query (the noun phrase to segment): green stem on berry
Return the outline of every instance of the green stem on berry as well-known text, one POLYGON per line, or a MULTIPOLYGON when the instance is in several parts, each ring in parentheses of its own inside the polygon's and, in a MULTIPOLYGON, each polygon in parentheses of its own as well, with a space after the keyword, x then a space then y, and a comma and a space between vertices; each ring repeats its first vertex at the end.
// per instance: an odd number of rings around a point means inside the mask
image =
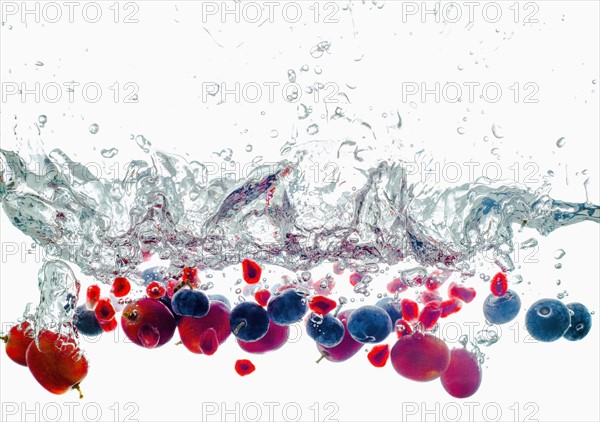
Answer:
POLYGON ((79 399, 83 399, 83 397, 84 397, 80 387, 80 384, 78 383, 71 388, 75 390, 79 393, 79 399))
POLYGON ((8 335, 4 335, 6 336, 0 336, 0 340, 4 342, 5 343, 7 343, 9 339, 8 335))
POLYGON ((324 351, 321 352, 321 356, 316 362, 318 365, 324 358, 328 357, 328 353, 324 351))
POLYGON ((241 329, 245 326, 246 326, 246 321, 241 321, 238 326, 237 326, 233 332, 234 335, 237 335, 241 329))
POLYGON ((178 346, 184 343, 181 342, 183 341, 179 341, 174 344, 177 346, 178 346))

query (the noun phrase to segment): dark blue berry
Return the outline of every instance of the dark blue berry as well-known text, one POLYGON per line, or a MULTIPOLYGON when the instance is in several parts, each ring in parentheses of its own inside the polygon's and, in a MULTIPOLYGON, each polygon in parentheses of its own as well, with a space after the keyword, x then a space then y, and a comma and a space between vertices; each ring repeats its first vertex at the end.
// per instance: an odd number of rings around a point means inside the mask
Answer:
POLYGON ((579 303, 572 303, 566 305, 571 313, 571 324, 567 331, 563 337, 570 341, 575 341, 583 339, 589 332, 591 328, 592 320, 591 314, 585 306, 579 303))
POLYGON ((308 309, 307 301, 305 296, 300 294, 295 289, 289 289, 276 296, 272 297, 267 306, 267 310, 270 320, 279 325, 288 325, 301 321, 308 309))
POLYGON ((232 332, 237 338, 243 341, 252 342, 261 339, 268 331, 270 321, 266 310, 259 305, 253 302, 242 302, 233 308, 229 317, 229 321, 232 332))
POLYGON ((86 308, 84 304, 75 309, 74 319, 74 323, 79 333, 89 337, 94 337, 102 334, 103 330, 99 324, 94 311, 91 311, 86 308))
POLYGON ((551 342, 557 340, 563 336, 570 326, 571 317, 568 308, 561 302, 555 299, 542 299, 531 305, 526 314, 525 321, 526 328, 531 336, 535 339, 544 342, 551 342))
POLYGON ((181 289, 173 295, 171 303, 174 312, 177 314, 182 316, 201 317, 205 316, 209 310, 210 302, 207 296, 202 292, 198 290, 185 289, 181 289))
POLYGON ((311 313, 306 323, 306 327, 308 336, 321 345, 327 347, 333 347, 341 343, 345 332, 344 326, 340 320, 330 314, 325 315, 324 317, 313 313, 311 313))
POLYGON ((400 303, 396 301, 392 298, 387 297, 380 300, 374 305, 381 308, 387 312, 392 322, 392 326, 394 326, 397 320, 403 317, 401 312, 400 303))
POLYGON ((391 332, 393 327, 390 317, 386 311, 376 306, 364 306, 353 311, 348 320, 347 327, 350 334, 354 340, 363 343, 378 343, 385 340, 391 332))
POLYGON ((483 312, 486 320, 493 324, 504 324, 513 320, 519 313, 521 306, 521 301, 517 293, 509 289, 503 296, 498 297, 492 294, 489 295, 484 302, 483 307, 483 312))

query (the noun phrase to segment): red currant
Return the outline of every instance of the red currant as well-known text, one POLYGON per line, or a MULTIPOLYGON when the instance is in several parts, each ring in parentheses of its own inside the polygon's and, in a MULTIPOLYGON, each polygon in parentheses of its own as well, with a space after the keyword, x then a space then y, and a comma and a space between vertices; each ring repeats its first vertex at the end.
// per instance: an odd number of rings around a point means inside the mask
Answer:
POLYGON ((315 296, 310 300, 309 305, 310 309, 315 313, 321 315, 326 315, 337 307, 337 302, 324 296, 315 296))
POLYGON ((368 358, 371 364, 376 367, 384 367, 388 360, 390 353, 389 345, 386 344, 374 346, 368 354, 368 358))
POLYGON ((261 267, 255 262, 249 259, 244 259, 242 262, 243 278, 246 283, 251 284, 255 284, 259 282, 261 277, 262 271, 261 267))
POLYGON ((86 308, 89 310, 94 310, 99 300, 101 292, 100 287, 97 285, 92 285, 88 287, 86 294, 86 308))
POLYGON ((507 277, 504 273, 498 272, 493 278, 491 282, 491 291, 494 296, 501 297, 505 295, 508 289, 507 277))
POLYGON ((131 290, 131 285, 127 278, 123 277, 116 277, 112 285, 111 292, 114 296, 118 298, 126 296, 131 290))
POLYGON ((235 364, 235 369, 237 373, 241 376, 245 376, 250 374, 255 371, 255 367, 253 363, 249 360, 245 359, 240 359, 242 360, 237 360, 235 364))

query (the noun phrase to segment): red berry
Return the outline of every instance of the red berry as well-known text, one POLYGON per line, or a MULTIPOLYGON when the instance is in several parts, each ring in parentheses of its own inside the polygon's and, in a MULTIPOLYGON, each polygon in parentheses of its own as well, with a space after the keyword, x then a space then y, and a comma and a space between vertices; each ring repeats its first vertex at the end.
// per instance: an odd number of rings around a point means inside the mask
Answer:
POLYGON ((88 287, 86 295, 86 306, 88 310, 94 310, 99 300, 101 292, 100 287, 97 285, 92 285, 88 287))
POLYGON ((427 303, 437 301, 437 302, 441 302, 442 301, 442 297, 435 291, 425 290, 420 295, 422 303, 427 303))
POLYGON ((171 279, 167 282, 167 297, 172 298, 177 291, 182 287, 182 283, 183 283, 181 280, 171 279))
POLYGON ((159 299, 165 296, 166 292, 166 288, 162 282, 155 281, 151 281, 148 285, 146 289, 146 294, 151 298, 155 299, 159 299))
POLYGON ((397 320, 396 322, 395 329, 398 338, 402 338, 404 336, 412 334, 413 332, 411 325, 406 321, 402 319, 403 320, 397 320))
POLYGON ((450 284, 448 292, 450 297, 462 300, 466 303, 470 303, 476 296, 476 292, 474 288, 471 288, 460 285, 453 282, 450 284))
POLYGON ((261 276, 262 270, 260 266, 255 262, 249 259, 245 259, 242 261, 243 279, 249 284, 255 284, 259 282, 261 276))
POLYGON ((242 360, 237 360, 235 364, 235 369, 237 373, 241 376, 245 376, 250 374, 255 371, 255 367, 253 363, 249 360, 245 359, 240 359, 242 360))
POLYGON ((182 278, 182 282, 186 282, 191 283, 192 287, 197 287, 198 283, 199 283, 198 270, 197 268, 185 267, 184 266, 182 278))
POLYGON ((266 306, 271 295, 270 291, 265 289, 264 289, 257 291, 254 296, 258 304, 262 306, 266 306))
POLYGON ((219 341, 218 339, 216 330, 213 328, 209 328, 203 332, 200 337, 199 345, 201 350, 203 354, 210 356, 214 354, 217 350, 219 345, 219 341))
POLYGON ((204 352, 200 343, 202 334, 209 329, 213 329, 216 333, 219 344, 223 344, 231 334, 231 330, 229 322, 229 316, 230 312, 228 306, 221 302, 217 301, 211 301, 208 313, 204 316, 199 318, 187 316, 182 316, 178 323, 178 329, 181 340, 184 346, 193 353, 200 354, 204 352))
POLYGON ((441 313, 441 318, 445 318, 450 315, 459 311, 462 307, 462 301, 458 299, 454 298, 447 300, 441 302, 440 304, 442 312, 441 313))
POLYGON ((324 296, 314 296, 309 303, 309 308, 315 313, 321 315, 326 315, 337 307, 337 302, 324 296))
POLYGON ((418 317, 419 312, 418 305, 416 302, 406 298, 401 300, 401 310, 403 317, 403 319, 409 322, 415 321, 418 317))
POLYGON ((102 321, 98 320, 98 322, 100 326, 104 332, 110 332, 116 329, 117 327, 117 322, 116 318, 111 319, 113 320, 107 321, 102 321))
POLYGON ((110 300, 111 299, 103 298, 99 300, 97 305, 95 309, 95 315, 99 322, 108 322, 114 318, 116 313, 114 308, 110 300))
POLYGON ((434 327, 441 315, 442 310, 439 302, 428 302, 423 308, 420 313, 419 317, 419 321, 425 330, 430 330, 434 327))
POLYGON ((396 278, 387 284, 387 288, 388 292, 394 294, 397 292, 401 293, 405 291, 409 288, 408 287, 403 281, 401 278, 396 278))
POLYGON ((237 342, 241 349, 250 353, 260 354, 276 350, 285 345, 289 336, 289 326, 284 326, 278 325, 270 321, 267 333, 260 339, 256 341, 247 342, 237 339, 237 342))
POLYGON ((404 336, 398 340, 392 348, 390 357, 394 369, 401 375, 411 380, 424 382, 432 380, 439 377, 448 368, 450 361, 450 352, 447 346, 443 340, 437 338, 430 334, 424 334, 416 333, 410 336, 404 336))
POLYGON ((435 275, 431 275, 426 279, 425 283, 425 287, 430 290, 436 290, 443 284, 445 280, 435 275))
POLYGON ((27 366, 26 359, 26 352, 29 345, 33 340, 33 333, 30 331, 31 327, 28 321, 18 324, 12 327, 7 336, 0 337, 6 344, 6 352, 9 358, 20 365, 27 366))
POLYGON ((126 296, 131 290, 131 285, 127 278, 123 277, 116 277, 112 285, 111 292, 114 296, 118 298, 126 296))
POLYGON ((82 397, 79 387, 79 383, 84 379, 88 371, 88 363, 73 339, 67 337, 44 329, 39 336, 39 348, 36 342, 31 342, 26 353, 26 358, 28 367, 35 379, 45 388, 50 392, 54 394, 62 394, 71 389, 77 389, 82 397))
POLYGON ((126 336, 134 343, 142 347, 151 348, 162 346, 172 338, 176 328, 175 318, 167 306, 160 301, 144 297, 128 304, 123 310, 121 317, 121 326, 126 336))
POLYGON ((504 273, 498 272, 493 278, 491 282, 491 290, 492 294, 498 297, 501 297, 505 295, 508 289, 507 277, 504 273))
POLYGON ((360 282, 362 282, 361 281, 363 277, 360 273, 355 272, 350 275, 349 280, 351 285, 354 286, 360 282))
POLYGON ((475 355, 465 349, 460 348, 451 350, 450 364, 447 369, 441 376, 441 383, 445 390, 452 396, 458 398, 466 398, 472 396, 478 389, 481 383, 482 377, 481 368, 475 355))
POLYGON ((384 367, 388 360, 390 352, 389 345, 386 344, 374 346, 368 354, 368 358, 371 364, 376 367, 384 367))

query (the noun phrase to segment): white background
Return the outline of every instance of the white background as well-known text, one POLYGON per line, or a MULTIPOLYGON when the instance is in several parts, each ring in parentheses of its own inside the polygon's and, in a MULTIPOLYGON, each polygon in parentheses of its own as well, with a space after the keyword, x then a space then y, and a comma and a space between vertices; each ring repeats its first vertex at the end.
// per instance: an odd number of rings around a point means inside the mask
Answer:
MULTIPOLYGON (((553 169, 551 197, 578 202, 585 201, 584 180, 589 178, 589 202, 600 204, 598 177, 598 84, 598 2, 538 2, 520 6, 517 20, 510 3, 501 3, 503 15, 495 24, 481 14, 484 3, 478 5, 470 25, 465 4, 459 3, 463 16, 457 23, 436 22, 434 16, 402 15, 402 2, 389 2, 381 7, 355 2, 352 14, 341 8, 346 3, 320 3, 318 17, 308 2, 302 4, 302 18, 295 24, 281 14, 283 4, 275 4, 273 22, 253 23, 240 18, 203 15, 201 3, 137 2, 136 23, 124 23, 125 15, 134 8, 122 5, 116 22, 112 2, 101 2, 102 18, 95 24, 82 15, 83 2, 76 9, 72 23, 65 14, 58 24, 19 15, 2 15, 0 69, 4 95, 9 84, 63 82, 98 83, 103 95, 97 103, 86 101, 76 87, 72 103, 66 91, 58 102, 13 95, 2 98, 0 138, 4 149, 42 142, 46 151, 59 147, 74 159, 121 169, 130 158, 147 159, 129 135, 142 134, 157 148, 204 162, 216 159, 212 153, 229 146, 240 163, 249 163, 256 154, 275 162, 296 121, 296 104, 285 102, 277 89, 275 101, 227 97, 223 105, 211 97, 203 101, 202 82, 249 83, 287 82, 287 69, 294 69, 302 86, 321 81, 346 92, 358 117, 379 129, 394 122, 381 116, 401 114, 404 126, 393 135, 402 140, 401 155, 409 160, 423 147, 438 162, 500 162, 507 178, 515 178, 510 166, 517 165, 519 182, 539 186, 526 177, 534 162, 537 180, 553 169), (402 98, 402 84, 497 83, 503 95, 495 104, 477 97, 454 103, 445 98, 402 98), (139 101, 132 104, 114 98, 113 84, 136 83, 139 101), (511 85, 535 83, 537 103, 525 103, 523 88, 516 102, 511 85), (332 45, 320 59, 310 56, 311 47, 324 40, 332 45), (118 147, 119 153, 112 161, 101 158, 100 149, 118 147), (38 136, 35 122, 44 113, 49 121, 38 136), (502 125, 504 138, 494 138, 491 125, 502 125), (535 22, 524 23, 525 15, 536 9, 535 22), (101 127, 96 135, 87 130, 94 122, 101 127), (566 146, 558 149, 555 140, 565 136, 566 146), (499 147, 500 161, 489 151, 499 147), (251 153, 243 152, 249 142, 255 147, 251 153), (299 71, 307 63, 309 72, 299 71)), ((83 384, 85 400, 77 403, 76 394, 50 396, 23 368, 0 356, 2 420, 51 420, 59 409, 61 420, 92 420, 100 408, 103 420, 123 420, 133 409, 137 420, 241 420, 254 417, 257 403, 265 421, 271 417, 266 402, 273 402, 275 420, 294 419, 296 402, 304 420, 323 420, 334 409, 333 420, 440 420, 454 417, 458 408, 464 420, 598 420, 599 369, 598 334, 599 226, 593 222, 561 229, 546 238, 526 229, 516 240, 536 237, 541 245, 528 263, 524 253, 515 259, 524 282, 516 286, 525 307, 537 299, 568 290, 566 302, 579 301, 595 312, 591 334, 582 342, 527 343, 522 311, 513 330, 505 326, 500 342, 484 350, 487 356, 480 392, 466 400, 451 399, 437 381, 420 385, 400 378, 390 367, 374 369, 361 351, 350 362, 313 364, 318 355, 307 336, 271 355, 251 357, 258 370, 242 379, 232 370, 235 359, 246 357, 230 339, 214 357, 197 356, 171 344, 151 352, 125 342, 122 333, 104 336, 96 343, 83 342, 92 366, 83 384), (555 269, 554 250, 564 248, 563 269, 555 269), (217 403, 215 416, 203 411, 209 402, 217 403)), ((30 242, 2 216, 0 318, 4 329, 20 316, 27 302, 37 302, 37 272, 41 264, 40 254, 26 254, 30 242)), ((455 324, 482 324, 481 305, 488 287, 478 277, 470 282, 479 289, 478 299, 451 320, 455 324)), ((215 289, 234 298, 231 288, 240 270, 214 275, 215 289)), ((325 110, 321 100, 309 122, 300 122, 301 133, 308 123, 319 123, 324 138, 328 126, 320 116, 325 110)), ((376 292, 383 291, 391 272, 376 280, 376 292)), ((340 276, 338 286, 348 282, 340 276)), ((493 273, 493 266, 481 270, 493 273)))

